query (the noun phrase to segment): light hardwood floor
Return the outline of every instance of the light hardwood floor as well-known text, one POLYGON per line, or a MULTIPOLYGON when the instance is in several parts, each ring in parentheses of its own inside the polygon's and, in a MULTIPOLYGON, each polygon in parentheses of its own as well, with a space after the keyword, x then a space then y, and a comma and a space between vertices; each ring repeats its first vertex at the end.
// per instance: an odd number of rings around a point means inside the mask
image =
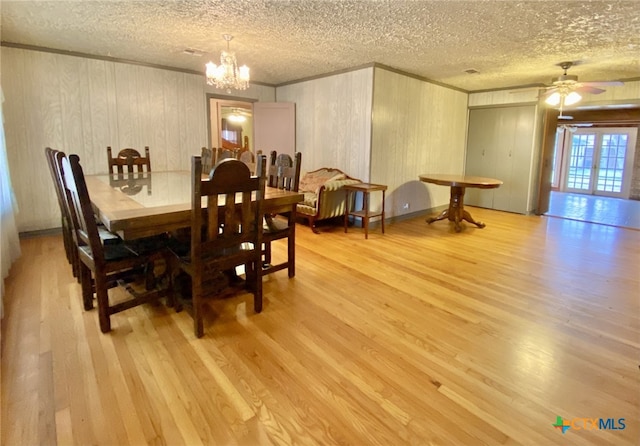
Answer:
MULTIPOLYGON (((448 222, 425 223, 422 217, 388 225, 385 236, 373 228, 367 241, 360 230, 327 229, 317 236, 304 226, 298 226, 297 275, 290 281, 284 272, 265 277, 265 311, 255 315, 250 294, 212 301, 205 319, 205 338, 195 340, 190 316, 158 305, 141 306, 113 316, 112 333, 100 334, 96 311, 83 312, 79 286, 75 283, 65 259, 60 235, 23 239, 23 253, 6 283, 5 318, 2 325, 2 444, 7 445, 104 445, 181 444, 424 445, 636 445, 640 436, 640 376, 639 231, 553 218, 517 215, 473 208, 471 214, 488 225, 484 230, 467 225, 462 234, 453 232, 448 222), (590 422, 576 419, 615 419, 615 428, 623 417, 625 429, 594 430, 590 422), (575 424, 564 434, 553 426, 559 416, 575 424)), ((284 246, 274 246, 275 254, 284 255, 284 246)))

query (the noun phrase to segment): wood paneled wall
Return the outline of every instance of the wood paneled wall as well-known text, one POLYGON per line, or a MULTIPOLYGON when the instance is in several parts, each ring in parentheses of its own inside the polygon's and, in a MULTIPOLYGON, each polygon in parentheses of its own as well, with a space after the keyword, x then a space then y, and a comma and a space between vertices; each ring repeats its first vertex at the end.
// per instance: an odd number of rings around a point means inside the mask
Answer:
MULTIPOLYGON (((44 157, 44 147, 49 146, 79 155, 85 172, 89 174, 107 171, 106 147, 111 146, 116 150, 126 147, 140 148, 150 146, 153 170, 189 169, 189 156, 200 153, 201 146, 208 146, 206 94, 223 92, 207 86, 203 76, 137 65, 30 50, 2 47, 2 87, 5 97, 4 109, 7 149, 12 182, 20 210, 17 221, 20 232, 60 227, 59 211, 44 157)), ((275 96, 275 88, 253 84, 249 90, 242 92, 243 97, 272 101, 275 96)))
POLYGON ((369 165, 371 142, 371 115, 373 67, 366 68, 279 87, 276 92, 278 102, 294 102, 296 106, 296 149, 302 153, 302 171, 309 171, 324 167, 339 168, 351 176, 365 181, 369 179, 369 165))
MULTIPOLYGON (((380 68, 376 66, 374 81, 371 163, 371 181, 388 185, 386 208, 387 216, 392 217, 433 208, 448 203, 450 192, 448 188, 419 182, 419 174, 434 173, 459 174, 463 173, 467 123, 467 94, 380 68), (409 203, 409 209, 404 208, 405 203, 409 203)), ((372 209, 376 206, 372 195, 372 209)))
MULTIPOLYGON (((430 172, 463 173, 467 115, 467 94, 423 81, 378 67, 368 67, 363 69, 293 84, 277 88, 277 100, 296 102, 296 148, 303 153, 303 170, 307 171, 323 167, 336 167, 361 180, 388 185, 386 211, 388 218, 436 207, 448 202, 449 189, 432 187, 418 181, 418 174, 430 172), (409 209, 403 209, 404 203, 409 203, 409 209)), ((381 200, 379 194, 371 194, 371 209, 379 209, 381 200)))

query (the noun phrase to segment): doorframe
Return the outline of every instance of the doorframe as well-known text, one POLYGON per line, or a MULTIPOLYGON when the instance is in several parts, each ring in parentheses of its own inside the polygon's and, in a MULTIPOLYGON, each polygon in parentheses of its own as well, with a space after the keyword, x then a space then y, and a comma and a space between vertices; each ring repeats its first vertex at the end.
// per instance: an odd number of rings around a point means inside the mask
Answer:
MULTIPOLYGON (((253 104, 259 100, 252 98, 235 97, 209 93, 207 93, 206 97, 207 123, 209 148, 218 147, 221 121, 218 109, 214 110, 211 110, 211 104, 212 100, 220 101, 223 105, 232 107, 237 106, 239 108, 249 104, 249 108, 253 109, 253 104), (213 125, 214 113, 216 125, 215 129, 218 137, 215 146, 213 142, 214 128, 213 125)), ((253 134, 250 139, 254 139, 253 134)))
POLYGON ((559 191, 565 192, 615 198, 629 199, 634 164, 638 130, 635 126, 614 127, 610 126, 597 126, 577 129, 575 133, 568 133, 564 135, 566 148, 562 155, 563 159, 563 168, 561 172, 559 191), (617 134, 624 133, 628 135, 627 153, 625 157, 625 161, 624 174, 629 174, 622 178, 621 192, 615 192, 598 191, 597 186, 600 169, 600 164, 602 152, 602 142, 604 134, 617 134), (590 180, 590 189, 586 190, 567 188, 567 178, 569 174, 569 163, 566 159, 572 156, 571 152, 573 148, 572 139, 575 134, 595 134, 595 140, 592 169, 590 180))
MULTIPOLYGON (((548 212, 551 189, 551 163, 554 153, 555 135, 558 124, 558 110, 552 109, 548 109, 545 113, 540 163, 540 172, 538 188, 538 205, 535 212, 538 216, 548 212)), ((573 117, 572 123, 585 123, 589 122, 605 126, 631 127, 632 126, 639 127, 640 134, 640 104, 636 104, 635 108, 613 109, 583 110, 577 110, 565 111, 573 117)))

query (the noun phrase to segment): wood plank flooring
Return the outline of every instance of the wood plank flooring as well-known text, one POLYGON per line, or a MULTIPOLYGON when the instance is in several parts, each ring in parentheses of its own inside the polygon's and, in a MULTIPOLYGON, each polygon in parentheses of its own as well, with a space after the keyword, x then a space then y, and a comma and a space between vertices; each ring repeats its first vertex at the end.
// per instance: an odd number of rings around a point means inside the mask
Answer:
MULTIPOLYGON (((425 223, 422 217, 388 225, 384 236, 374 227, 366 241, 361 229, 323 228, 318 236, 301 224, 298 229, 296 278, 289 280, 285 271, 266 277, 264 312, 254 315, 250 293, 211 301, 205 316, 205 338, 195 339, 188 312, 177 313, 161 305, 144 305, 113 316, 111 334, 100 334, 96 312, 82 310, 80 288, 71 275, 60 236, 43 236, 22 240, 23 253, 6 281, 5 316, 2 325, 2 445, 292 445, 636 445, 640 436, 640 332, 639 231, 548 217, 525 216, 473 208, 471 214, 488 225, 482 230, 467 224, 463 233, 455 233, 448 222, 425 223), (559 417, 574 424, 564 433, 553 426, 559 417)), ((274 244, 274 255, 285 255, 285 245, 274 244)))

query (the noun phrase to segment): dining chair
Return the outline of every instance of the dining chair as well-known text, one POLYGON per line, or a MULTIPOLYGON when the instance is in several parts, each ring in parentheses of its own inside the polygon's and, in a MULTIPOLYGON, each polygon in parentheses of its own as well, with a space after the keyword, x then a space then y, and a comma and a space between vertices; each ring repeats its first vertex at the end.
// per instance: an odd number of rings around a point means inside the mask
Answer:
POLYGON ((201 152, 202 168, 203 172, 210 172, 213 167, 214 163, 214 151, 206 147, 202 147, 201 152))
POLYGON ((122 149, 115 158, 112 155, 112 149, 108 145, 107 150, 109 173, 123 175, 125 167, 127 172, 131 175, 134 171, 140 173, 145 172, 145 166, 146 168, 146 172, 151 172, 150 151, 148 146, 145 147, 145 156, 143 157, 137 150, 130 148, 122 149))
MULTIPOLYGON (((287 268, 289 278, 295 277, 295 213, 288 212, 283 214, 271 215, 266 215, 264 220, 263 237, 263 274, 269 274, 287 268), (281 239, 287 239, 288 245, 286 261, 276 264, 272 264, 272 242, 281 239)), ((296 152, 293 159, 287 154, 278 154, 273 150, 270 155, 270 161, 268 167, 267 186, 297 192, 300 178, 302 152, 296 152)))
POLYGON ((61 224, 65 253, 68 261, 71 266, 74 277, 77 277, 77 255, 75 252, 75 245, 73 241, 71 221, 67 207, 63 189, 58 171, 58 166, 56 160, 56 154, 58 151, 46 146, 45 153, 48 165, 53 182, 56 195, 61 214, 61 224))
MULTIPOLYGON (((47 148, 47 156, 51 158, 51 167, 54 180, 54 185, 60 192, 60 202, 61 212, 68 228, 63 227, 63 238, 65 245, 65 249, 69 249, 68 259, 71 266, 74 277, 80 282, 80 270, 78 254, 78 244, 73 222, 73 211, 70 205, 66 191, 64 177, 64 173, 62 169, 62 161, 66 156, 65 152, 47 148)), ((120 237, 110 232, 99 222, 98 218, 94 215, 98 229, 98 233, 102 243, 112 243, 117 240, 120 240, 120 237)))
POLYGON ((171 248, 175 254, 174 261, 175 271, 183 270, 191 277, 192 314, 194 322, 194 331, 197 338, 203 336, 203 308, 205 295, 217 294, 206 287, 207 280, 222 272, 234 271, 237 266, 244 265, 245 271, 244 285, 254 294, 254 309, 258 314, 262 309, 262 282, 261 255, 263 204, 265 188, 265 167, 266 161, 263 156, 258 162, 258 176, 252 176, 244 163, 234 159, 227 159, 219 162, 211 171, 208 179, 202 179, 202 159, 194 155, 191 168, 192 182, 192 200, 190 240, 187 245, 176 243, 171 248), (203 209, 203 199, 204 197, 207 206, 203 209))
POLYGON ((247 165, 252 173, 255 171, 256 167, 255 155, 250 151, 246 150, 248 151, 244 151, 239 155, 238 159, 247 165))
POLYGON ((218 163, 223 160, 226 159, 236 159, 236 157, 233 151, 229 149, 220 149, 219 154, 217 160, 218 163))
POLYGON ((156 283, 151 283, 148 278, 153 272, 148 269, 153 266, 155 261, 166 257, 166 247, 162 241, 162 237, 154 237, 130 242, 126 242, 116 237, 107 242, 100 236, 78 155, 73 154, 67 157, 60 151, 56 156, 62 168, 63 180, 76 239, 80 278, 84 306, 86 310, 93 308, 93 295, 94 289, 96 295, 100 328, 103 333, 109 332, 111 328, 110 316, 114 314, 144 303, 155 301, 164 296, 168 296, 170 307, 173 303, 171 293, 167 293, 167 289, 158 287, 156 283), (108 289, 120 285, 129 293, 130 299, 111 304, 108 289), (144 283, 144 289, 140 290, 140 283, 144 283))

